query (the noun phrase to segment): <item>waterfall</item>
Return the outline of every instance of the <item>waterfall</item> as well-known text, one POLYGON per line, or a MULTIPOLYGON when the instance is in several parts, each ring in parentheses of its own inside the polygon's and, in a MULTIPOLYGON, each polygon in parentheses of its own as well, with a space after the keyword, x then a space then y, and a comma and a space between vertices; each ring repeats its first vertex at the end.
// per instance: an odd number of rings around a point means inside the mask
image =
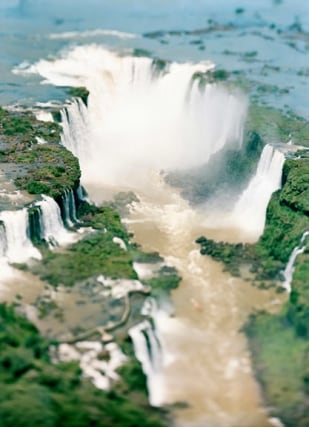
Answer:
POLYGON ((203 73, 213 68, 213 64, 205 62, 196 64, 188 63, 177 63, 165 64, 164 72, 154 73, 155 62, 150 58, 146 58, 118 55, 99 46, 76 46, 56 61, 40 61, 31 68, 31 72, 37 72, 56 85, 69 84, 78 86, 83 85, 89 90, 88 107, 80 100, 75 99, 61 112, 63 129, 62 143, 79 158, 82 172, 82 181, 84 185, 100 182, 111 186, 139 189, 152 184, 150 175, 163 170, 186 169, 205 164, 212 154, 227 146, 231 148, 239 148, 242 141, 242 131, 247 109, 247 102, 244 96, 236 90, 232 91, 219 84, 208 84, 204 90, 191 80, 196 73, 203 73))
POLYGON ((289 260, 285 269, 283 273, 284 279, 283 287, 285 288, 287 292, 291 292, 291 285, 293 277, 294 270, 294 266, 297 256, 305 251, 306 247, 305 241, 306 239, 309 235, 309 230, 305 232, 304 232, 301 239, 300 244, 300 246, 295 247, 290 256, 289 260))
POLYGON ((129 329, 129 334, 132 340, 136 358, 141 363, 143 371, 147 379, 147 384, 150 406, 160 406, 163 401, 163 393, 162 372, 163 361, 162 350, 159 338, 156 331, 155 322, 155 318, 157 310, 155 300, 150 299, 145 301, 145 305, 150 302, 151 307, 149 313, 152 317, 152 320, 145 320, 129 329))
POLYGON ((281 183, 282 169, 284 161, 284 154, 268 144, 263 149, 257 168, 256 173, 250 181, 247 187, 241 195, 234 208, 232 214, 232 219, 234 223, 256 238, 262 234, 265 223, 265 217, 267 206, 273 192, 277 190, 281 187, 281 183))
POLYGON ((61 110, 62 133, 61 138, 62 143, 69 150, 78 158, 82 158, 87 155, 87 136, 88 132, 87 113, 87 108, 81 99, 75 97, 72 101, 70 106, 61 110))
POLYGON ((62 221, 60 208, 53 198, 43 195, 42 196, 42 200, 35 204, 40 207, 41 213, 40 221, 41 231, 41 236, 48 244, 51 247, 59 245, 71 243, 73 240, 73 234, 65 229, 62 221))
POLYGON ((5 227, 3 223, 0 223, 0 259, 5 256, 5 254, 7 250, 7 242, 6 238, 5 227))
POLYGON ((86 190, 80 185, 79 185, 76 191, 77 199, 79 201, 89 201, 89 199, 88 199, 86 190))
POLYGON ((41 253, 33 246, 29 236, 28 212, 25 207, 24 209, 13 211, 4 211, 0 213, 0 221, 3 221, 2 233, 0 229, 0 244, 5 246, 0 250, 10 263, 23 263, 27 261, 31 258, 41 259, 41 253), (3 227, 5 230, 5 236, 4 238, 3 227))
POLYGON ((62 194, 63 219, 65 224, 70 228, 74 226, 74 223, 78 222, 76 214, 76 205, 73 190, 71 189, 66 189, 63 195, 62 194))

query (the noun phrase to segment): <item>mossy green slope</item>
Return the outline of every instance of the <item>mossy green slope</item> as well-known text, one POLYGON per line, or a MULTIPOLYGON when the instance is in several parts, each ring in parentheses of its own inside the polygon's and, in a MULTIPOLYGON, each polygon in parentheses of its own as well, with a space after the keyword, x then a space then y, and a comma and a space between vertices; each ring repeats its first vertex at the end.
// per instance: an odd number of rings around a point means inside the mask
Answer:
POLYGON ((253 358, 253 363, 257 377, 261 381, 266 402, 271 408, 271 413, 279 417, 286 427, 306 427, 309 423, 309 242, 304 253, 299 255, 296 261, 292 284, 292 291, 288 301, 277 315, 261 313, 252 317, 248 322, 245 329, 249 339, 249 344, 253 358))
POLYGON ((51 343, 40 336, 36 328, 22 317, 16 315, 13 308, 1 304, 0 309, 0 377, 2 385, 0 391, 0 427, 29 427, 34 425, 44 427, 83 427, 87 426, 102 427, 162 427, 167 424, 157 412, 149 407, 145 399, 140 396, 140 392, 124 385, 108 392, 99 391, 88 381, 82 380, 80 370, 76 362, 52 364, 50 360, 48 349, 51 343))
POLYGON ((286 264, 293 249, 299 244, 302 234, 309 229, 308 202, 307 195, 309 191, 309 158, 301 158, 296 160, 290 159, 286 160, 284 167, 283 180, 283 185, 282 189, 272 195, 266 214, 266 222, 263 234, 256 244, 252 245, 248 244, 244 245, 240 244, 235 245, 222 242, 216 242, 202 237, 197 239, 197 243, 201 244, 201 254, 213 256, 216 259, 223 262, 228 270, 233 274, 239 275, 239 267, 243 264, 251 265, 251 269, 256 275, 257 279, 263 279, 280 280, 280 273, 284 269, 286 264))
POLYGON ((296 334, 294 328, 288 321, 286 315, 283 314, 275 316, 268 314, 261 314, 254 318, 252 318, 245 329, 249 340, 249 345, 253 358, 253 364, 257 378, 261 383, 266 405, 270 408, 271 414, 280 418, 286 427, 307 427, 309 424, 309 407, 308 403, 309 381, 309 374, 308 370, 309 362, 309 342, 296 334))
MULTIPOLYGON (((163 261, 157 253, 143 253, 138 246, 130 242, 130 236, 121 222, 119 214, 108 206, 98 207, 83 202, 79 204, 78 216, 83 226, 93 227, 93 231, 81 240, 64 249, 59 252, 50 250, 45 247, 40 247, 44 259, 31 266, 32 271, 46 281, 55 286, 59 285, 72 286, 78 282, 94 276, 103 275, 114 279, 118 278, 137 279, 137 275, 133 267, 133 262, 154 262, 163 261), (123 250, 114 240, 114 236, 122 239, 128 250, 123 250)), ((157 293, 169 291, 177 286, 180 280, 175 269, 164 266, 159 272, 159 276, 144 281, 145 285, 149 286, 157 293)))
POLYGON ((28 191, 31 194, 45 194, 55 198, 59 197, 67 188, 77 188, 80 177, 80 170, 78 160, 64 147, 60 143, 60 133, 61 129, 58 124, 49 122, 41 122, 36 119, 32 113, 26 112, 9 112, 0 107, 0 163, 4 164, 5 169, 12 175, 15 183, 18 188, 28 191), (43 144, 39 144, 37 138, 41 138, 47 143, 43 144))
POLYGON ((309 146, 309 122, 292 112, 284 113, 277 109, 271 107, 253 103, 249 107, 247 124, 248 128, 259 133, 261 138, 268 143, 273 143, 288 142, 292 138, 293 143, 302 146, 309 146))
POLYGON ((66 286, 72 286, 75 282, 81 281, 90 277, 102 274, 108 277, 115 278, 125 278, 136 279, 137 276, 133 268, 133 260, 130 251, 123 250, 118 244, 113 241, 113 237, 120 237, 127 245, 129 237, 121 222, 119 215, 109 207, 98 208, 85 202, 79 206, 79 217, 84 225, 93 227, 95 230, 79 241, 61 252, 57 252, 46 249, 42 250, 43 256, 43 260, 33 267, 33 272, 53 285, 57 285, 62 284, 66 286))

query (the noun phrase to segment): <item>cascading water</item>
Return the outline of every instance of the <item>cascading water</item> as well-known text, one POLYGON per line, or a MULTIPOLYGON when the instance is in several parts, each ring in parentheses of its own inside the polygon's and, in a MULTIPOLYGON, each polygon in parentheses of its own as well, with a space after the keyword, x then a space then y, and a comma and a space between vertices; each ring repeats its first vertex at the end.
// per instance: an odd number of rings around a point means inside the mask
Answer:
POLYGON ((134 188, 144 187, 145 182, 151 173, 163 170, 184 169, 206 163, 210 156, 224 146, 237 147, 241 145, 242 129, 246 114, 247 102, 244 96, 236 91, 232 92, 217 84, 207 85, 204 91, 200 92, 192 79, 196 72, 204 72, 213 68, 213 64, 206 63, 196 64, 166 64, 164 72, 153 73, 153 60, 146 58, 122 57, 96 46, 76 47, 70 52, 69 56, 54 62, 41 61, 30 69, 38 72, 55 84, 61 84, 86 85, 90 92, 87 107, 79 100, 74 100, 68 108, 62 111, 63 130, 62 143, 80 159, 83 184, 102 182, 106 185, 113 185, 134 188))
POLYGON ((155 300, 146 300, 145 304, 150 303, 150 308, 146 314, 151 316, 152 322, 149 320, 145 320, 130 329, 129 334, 133 342, 136 358, 138 359, 142 366, 143 371, 147 378, 147 384, 149 395, 149 401, 152 406, 160 406, 164 401, 164 390, 162 374, 163 358, 162 350, 160 341, 156 331, 155 320, 157 312, 157 309, 155 300))
POLYGON ((62 221, 60 209, 58 205, 53 198, 43 195, 41 200, 35 204, 40 207, 41 213, 40 221, 41 223, 41 230, 42 238, 52 247, 58 245, 67 244, 73 242, 73 233, 71 233, 65 229, 62 221))
POLYGON ((65 224, 69 227, 73 227, 74 223, 78 222, 76 214, 76 206, 75 201, 74 194, 72 189, 66 189, 63 195, 62 195, 63 217, 65 224))
POLYGON ((283 287, 288 291, 286 292, 291 292, 291 285, 293 277, 294 270, 294 266, 296 259, 299 255, 305 251, 306 247, 305 241, 306 239, 309 235, 309 231, 306 231, 302 236, 299 246, 295 247, 291 254, 287 265, 283 273, 284 279, 283 287))
POLYGON ((69 108, 61 109, 61 119, 63 131, 62 130, 61 140, 64 145, 75 155, 79 158, 84 158, 87 154, 87 137, 88 133, 87 114, 87 109, 84 103, 78 98, 74 98, 69 108))
POLYGON ((7 250, 7 242, 6 237, 5 228, 3 223, 0 223, 0 259, 5 256, 5 254, 7 250))
POLYGON ((25 262, 31 258, 41 259, 41 254, 32 244, 28 234, 28 213, 26 207, 25 209, 13 211, 4 211, 0 213, 0 221, 2 221, 5 229, 6 249, 4 254, 9 262, 17 263, 21 263, 25 262))
POLYGON ((277 190, 281 187, 281 179, 284 160, 284 154, 273 147, 267 144, 263 150, 257 167, 257 171, 240 197, 235 206, 232 213, 232 222, 240 228, 245 230, 256 239, 262 234, 265 223, 265 214, 268 203, 273 192, 277 190))

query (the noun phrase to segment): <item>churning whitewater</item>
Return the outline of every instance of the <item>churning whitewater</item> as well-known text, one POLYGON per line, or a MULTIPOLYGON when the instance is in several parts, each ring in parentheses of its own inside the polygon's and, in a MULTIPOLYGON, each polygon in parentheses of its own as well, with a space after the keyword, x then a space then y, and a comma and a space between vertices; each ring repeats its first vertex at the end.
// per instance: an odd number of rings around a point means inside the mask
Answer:
MULTIPOLYGON (((245 338, 239 331, 249 314, 255 309, 270 309, 279 302, 272 293, 252 288, 247 282, 230 277, 217 263, 200 255, 194 243, 195 238, 208 230, 203 226, 207 208, 197 211, 164 181, 164 173, 176 170, 184 170, 206 164, 212 155, 223 149, 241 149, 247 108, 247 99, 241 92, 213 83, 201 87, 198 76, 214 68, 213 63, 167 63, 150 59, 117 54, 95 45, 76 47, 62 54, 60 58, 53 61, 42 60, 22 72, 39 73, 46 83, 63 86, 86 86, 89 91, 87 107, 80 99, 73 100, 62 112, 62 143, 79 158, 82 172, 82 182, 92 199, 98 203, 103 201, 107 193, 130 189, 136 193, 140 201, 131 205, 131 213, 127 221, 137 240, 147 250, 160 252, 170 265, 177 268, 183 278, 181 285, 173 295, 175 318, 171 317, 159 308, 151 313, 154 323, 145 322, 131 329, 130 334, 134 344, 137 357, 141 362, 148 381, 150 403, 155 406, 184 402, 189 405, 175 414, 177 426, 214 427, 264 427, 269 425, 252 371, 245 338)), ((242 229, 257 238, 263 230, 266 207, 272 192, 280 187, 283 154, 266 145, 255 175, 227 218, 230 228, 242 229)), ((227 228, 225 235, 228 240, 230 234, 227 228)))
POLYGON ((63 142, 80 160, 84 184, 104 181, 105 185, 112 185, 135 188, 143 187, 145 180, 153 173, 193 167, 206 163, 210 156, 224 147, 241 147, 243 127, 247 108, 247 99, 238 91, 231 92, 219 85, 206 85, 205 90, 201 93, 196 73, 205 73, 215 66, 210 63, 193 64, 189 63, 158 63, 148 58, 137 58, 129 56, 120 56, 97 46, 76 47, 54 62, 42 60, 29 68, 27 72, 36 72, 45 77, 44 81, 59 85, 86 86, 89 90, 88 109, 77 99, 63 114, 63 142))

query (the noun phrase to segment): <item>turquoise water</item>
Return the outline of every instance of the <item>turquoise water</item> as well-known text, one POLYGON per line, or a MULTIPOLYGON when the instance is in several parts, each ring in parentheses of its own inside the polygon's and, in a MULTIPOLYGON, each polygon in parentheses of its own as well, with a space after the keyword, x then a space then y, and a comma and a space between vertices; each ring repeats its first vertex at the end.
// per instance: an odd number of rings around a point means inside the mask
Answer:
POLYGON ((307 98, 309 69, 308 62, 309 40, 309 4, 302 0, 262 0, 256 1, 212 0, 87 0, 0 0, 0 103, 4 105, 17 103, 30 105, 37 101, 62 100, 67 96, 63 89, 41 84, 38 76, 29 75, 25 77, 12 74, 12 69, 24 62, 33 63, 42 58, 57 57, 60 51, 74 45, 94 43, 117 50, 144 49, 151 56, 173 61, 197 61, 212 60, 221 68, 228 70, 235 78, 248 80, 251 94, 256 94, 261 100, 283 108, 291 108, 308 118, 307 98), (102 30, 114 30, 134 34, 134 38, 121 38, 113 34, 102 33, 102 30))

